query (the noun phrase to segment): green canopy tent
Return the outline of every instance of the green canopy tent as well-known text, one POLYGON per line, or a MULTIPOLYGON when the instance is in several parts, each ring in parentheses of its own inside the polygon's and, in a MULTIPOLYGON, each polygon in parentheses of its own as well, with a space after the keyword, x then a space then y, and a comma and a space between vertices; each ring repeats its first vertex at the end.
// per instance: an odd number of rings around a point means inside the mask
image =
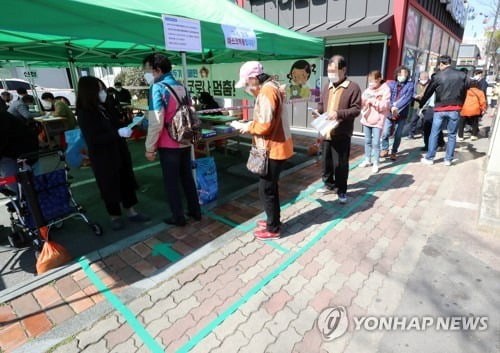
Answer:
MULTIPOLYGON (((146 54, 154 52, 164 52, 164 39, 161 15, 165 14, 199 20, 201 29, 202 53, 187 53, 187 59, 191 62, 217 63, 222 62, 239 62, 249 60, 270 60, 315 57, 323 55, 323 40, 311 37, 277 26, 250 13, 227 0, 151 0, 147 1, 131 0, 15 0, 4 8, 0 14, 0 59, 39 61, 58 63, 70 61, 83 64, 123 66, 127 64, 139 63, 146 54), (221 24, 252 29, 255 33, 257 41, 257 51, 227 49, 221 24)), ((166 52, 173 63, 180 62, 181 56, 178 52, 166 52)))

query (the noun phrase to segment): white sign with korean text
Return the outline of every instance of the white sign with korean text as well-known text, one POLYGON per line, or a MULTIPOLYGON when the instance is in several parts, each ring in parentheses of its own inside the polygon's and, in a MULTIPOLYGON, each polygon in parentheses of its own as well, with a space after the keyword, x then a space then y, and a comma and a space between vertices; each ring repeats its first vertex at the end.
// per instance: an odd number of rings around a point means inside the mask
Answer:
POLYGON ((202 52, 201 37, 201 32, 200 21, 184 18, 166 15, 162 15, 162 19, 164 28, 165 44, 166 50, 190 52, 202 52))
POLYGON ((250 29, 221 24, 222 29, 224 33, 225 39, 226 48, 241 50, 257 50, 257 41, 256 36, 254 31, 250 29))

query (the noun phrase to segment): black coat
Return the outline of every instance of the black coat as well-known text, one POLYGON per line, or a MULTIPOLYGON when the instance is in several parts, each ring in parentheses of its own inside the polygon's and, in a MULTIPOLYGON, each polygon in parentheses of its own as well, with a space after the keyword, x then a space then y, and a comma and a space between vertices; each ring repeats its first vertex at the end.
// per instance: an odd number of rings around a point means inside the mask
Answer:
POLYGON ((137 190, 137 184, 132 167, 132 161, 126 140, 119 136, 117 130, 121 127, 119 123, 117 114, 110 109, 100 106, 99 112, 94 112, 81 110, 77 110, 77 114, 79 126, 87 144, 90 161, 102 198, 108 203, 118 203, 122 201, 122 190, 137 190))
POLYGON ((443 106, 448 106, 463 105, 466 96, 467 84, 466 73, 451 67, 445 69, 440 71, 434 75, 426 89, 422 98, 420 101, 421 108, 433 94, 436 93, 435 100, 435 108, 443 106))

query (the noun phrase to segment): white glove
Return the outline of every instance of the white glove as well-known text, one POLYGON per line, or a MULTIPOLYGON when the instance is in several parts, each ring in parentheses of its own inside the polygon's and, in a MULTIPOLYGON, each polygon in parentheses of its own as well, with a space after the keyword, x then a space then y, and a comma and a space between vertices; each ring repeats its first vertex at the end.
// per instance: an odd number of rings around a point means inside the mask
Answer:
POLYGON ((237 121, 232 121, 230 125, 234 128, 238 130, 242 133, 244 133, 248 132, 249 127, 249 123, 244 123, 237 121))
POLYGON ((126 138, 130 137, 132 133, 132 129, 131 129, 127 127, 123 127, 123 128, 118 129, 118 132, 119 136, 126 138))

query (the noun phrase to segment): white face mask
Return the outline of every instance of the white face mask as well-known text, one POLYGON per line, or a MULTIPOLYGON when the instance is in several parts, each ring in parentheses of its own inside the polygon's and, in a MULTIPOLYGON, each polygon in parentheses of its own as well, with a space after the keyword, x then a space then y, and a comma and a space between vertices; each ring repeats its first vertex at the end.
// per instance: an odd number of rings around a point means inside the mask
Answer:
POLYGON ((407 78, 406 76, 398 76, 397 79, 398 82, 402 83, 406 82, 407 78))
POLYGON ((428 81, 429 80, 420 80, 420 82, 422 85, 426 85, 428 81))
POLYGON ((338 74, 336 73, 328 73, 328 78, 331 83, 337 83, 340 79, 338 74))
POLYGON ((101 103, 105 103, 107 96, 107 92, 104 90, 100 90, 99 93, 99 99, 101 103))
POLYGON ((116 89, 119 93, 122 89, 121 87, 117 87, 116 89))
POLYGON ((254 86, 246 86, 244 90, 245 90, 246 93, 252 96, 255 96, 253 92, 258 88, 254 86))
POLYGON ((152 85, 154 82, 154 77, 152 73, 148 72, 144 74, 144 78, 146 82, 150 85, 152 85))
POLYGON ((42 100, 41 103, 43 108, 46 109, 51 109, 52 107, 52 103, 48 101, 42 100))
POLYGON ((370 89, 375 89, 377 87, 378 83, 379 82, 370 82, 369 81, 368 86, 370 89))

